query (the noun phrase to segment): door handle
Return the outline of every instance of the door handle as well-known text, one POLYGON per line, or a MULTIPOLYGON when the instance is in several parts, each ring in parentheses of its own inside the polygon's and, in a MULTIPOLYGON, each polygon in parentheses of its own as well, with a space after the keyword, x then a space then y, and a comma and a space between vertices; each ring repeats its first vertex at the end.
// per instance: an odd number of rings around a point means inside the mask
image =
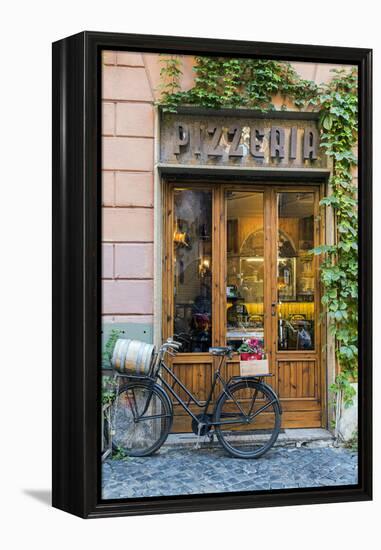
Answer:
POLYGON ((271 313, 272 316, 276 316, 276 307, 278 304, 277 302, 273 302, 271 305, 272 310, 271 313))

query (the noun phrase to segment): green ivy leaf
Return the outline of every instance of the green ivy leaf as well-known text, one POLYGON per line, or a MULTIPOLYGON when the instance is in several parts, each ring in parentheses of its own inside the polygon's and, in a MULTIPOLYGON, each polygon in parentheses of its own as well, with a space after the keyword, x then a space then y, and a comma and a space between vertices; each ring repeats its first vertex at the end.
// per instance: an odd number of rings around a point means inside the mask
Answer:
POLYGON ((329 130, 332 128, 333 118, 332 116, 328 114, 329 115, 324 116, 324 117, 322 120, 322 125, 324 129, 329 130))

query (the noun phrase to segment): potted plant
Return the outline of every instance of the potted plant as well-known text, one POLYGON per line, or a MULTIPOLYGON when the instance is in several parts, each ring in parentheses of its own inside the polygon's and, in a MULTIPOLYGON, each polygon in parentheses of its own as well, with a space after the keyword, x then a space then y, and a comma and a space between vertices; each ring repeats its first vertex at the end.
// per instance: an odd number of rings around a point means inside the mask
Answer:
POLYGON ((262 339, 252 338, 244 341, 238 349, 240 356, 240 370, 241 376, 261 376, 269 374, 269 366, 267 358, 265 356, 262 339))
POLYGON ((244 341, 238 349, 240 356, 241 361, 255 360, 259 360, 263 359, 264 354, 263 345, 262 341, 256 338, 252 338, 244 341))

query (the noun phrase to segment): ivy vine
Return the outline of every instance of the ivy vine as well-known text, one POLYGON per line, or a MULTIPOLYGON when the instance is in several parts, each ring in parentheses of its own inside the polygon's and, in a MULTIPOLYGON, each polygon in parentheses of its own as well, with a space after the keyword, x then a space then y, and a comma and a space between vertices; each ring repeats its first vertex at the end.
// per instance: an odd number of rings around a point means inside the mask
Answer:
POLYGON ((319 96, 321 128, 321 145, 333 162, 332 175, 329 182, 330 195, 321 200, 322 207, 332 208, 336 215, 336 243, 315 248, 314 253, 323 255, 321 266, 321 278, 324 288, 322 303, 326 306, 329 318, 329 328, 336 339, 336 353, 340 367, 340 371, 332 388, 336 392, 341 390, 345 405, 350 405, 355 391, 349 382, 357 379, 358 359, 358 230, 357 189, 353 182, 352 171, 357 162, 353 151, 356 145, 358 136, 358 111, 357 70, 349 71, 337 71, 330 83, 322 87, 319 96))
POLYGON ((284 63, 268 60, 196 57, 194 69, 195 75, 195 86, 189 90, 182 92, 180 84, 182 60, 179 56, 163 56, 161 74, 162 79, 160 104, 164 111, 176 112, 177 107, 184 104, 201 106, 208 108, 229 108, 244 107, 262 111, 275 110, 272 100, 275 94, 280 94, 284 101, 281 109, 286 110, 285 102, 286 98, 292 99, 296 107, 304 107, 308 101, 313 101, 317 88, 316 84, 312 81, 301 79, 292 66, 288 63, 284 63))
POLYGON ((195 105, 208 108, 248 108, 263 111, 276 110, 272 100, 277 94, 283 98, 282 110, 286 110, 286 99, 291 100, 296 108, 302 109, 311 108, 320 112, 321 145, 334 165, 329 183, 329 194, 320 203, 322 208, 334 209, 336 224, 336 244, 317 246, 312 253, 322 256, 320 275, 324 290, 322 301, 328 315, 329 329, 336 339, 336 355, 340 371, 331 390, 342 395, 345 406, 352 403, 354 392, 350 381, 357 380, 358 356, 358 234, 357 195, 351 172, 357 161, 353 151, 357 142, 358 118, 357 69, 335 71, 333 79, 327 84, 318 86, 312 81, 302 79, 289 63, 270 60, 238 59, 215 57, 195 57, 195 85, 189 90, 181 90, 182 62, 181 56, 170 56, 162 55, 161 94, 159 103, 164 111, 175 112, 180 105, 195 105))

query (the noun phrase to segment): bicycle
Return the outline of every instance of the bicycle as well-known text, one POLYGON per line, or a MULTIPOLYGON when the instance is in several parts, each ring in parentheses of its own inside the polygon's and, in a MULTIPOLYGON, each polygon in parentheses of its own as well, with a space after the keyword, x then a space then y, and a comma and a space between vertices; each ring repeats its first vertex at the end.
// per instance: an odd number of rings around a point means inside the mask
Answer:
POLYGON ((192 428, 198 437, 197 447, 201 436, 209 436, 212 441, 214 432, 219 442, 230 455, 241 458, 258 458, 270 449, 277 439, 280 430, 282 409, 278 398, 273 389, 263 381, 266 375, 245 377, 233 376, 226 382, 221 375, 221 369, 225 360, 233 356, 232 347, 210 347, 209 352, 215 356, 221 357, 219 365, 214 374, 210 392, 205 402, 199 401, 166 364, 164 358, 166 354, 175 355, 183 347, 181 342, 169 339, 161 346, 148 376, 128 376, 129 381, 117 390, 113 407, 113 439, 112 443, 114 450, 122 451, 127 456, 141 457, 152 455, 161 447, 167 438, 173 422, 173 404, 168 394, 172 395, 192 419, 192 428), (208 411, 217 381, 223 388, 216 401, 213 412, 208 411), (190 399, 186 402, 177 394, 175 389, 177 384, 190 399), (200 414, 194 414, 189 406, 192 402, 200 410, 200 414), (165 377, 164 373, 173 381, 171 385, 165 377))

